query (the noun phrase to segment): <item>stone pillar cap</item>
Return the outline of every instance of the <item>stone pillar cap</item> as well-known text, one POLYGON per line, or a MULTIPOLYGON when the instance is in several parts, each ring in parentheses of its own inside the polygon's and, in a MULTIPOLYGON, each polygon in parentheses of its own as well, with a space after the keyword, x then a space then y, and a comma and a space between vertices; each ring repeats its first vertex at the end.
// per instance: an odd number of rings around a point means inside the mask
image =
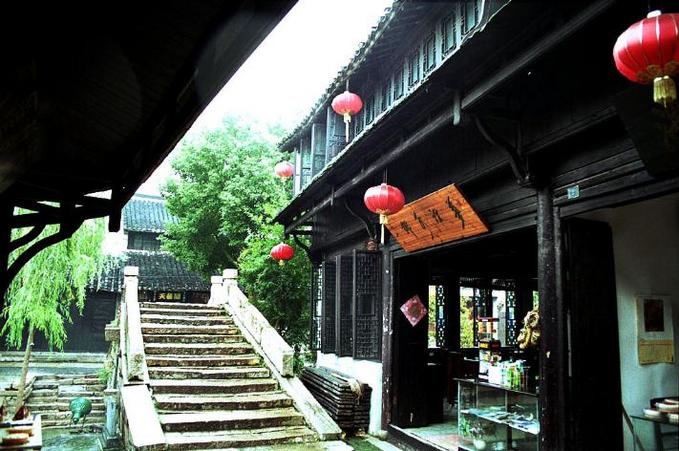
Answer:
POLYGON ((221 276, 211 276, 211 283, 214 284, 222 284, 223 280, 223 277, 221 276))
POLYGON ((226 279, 237 279, 238 275, 238 270, 233 268, 229 268, 231 269, 225 269, 223 272, 223 277, 226 279))
POLYGON ((125 267, 124 268, 124 276, 138 276, 139 274, 139 267, 133 266, 127 266, 125 267))

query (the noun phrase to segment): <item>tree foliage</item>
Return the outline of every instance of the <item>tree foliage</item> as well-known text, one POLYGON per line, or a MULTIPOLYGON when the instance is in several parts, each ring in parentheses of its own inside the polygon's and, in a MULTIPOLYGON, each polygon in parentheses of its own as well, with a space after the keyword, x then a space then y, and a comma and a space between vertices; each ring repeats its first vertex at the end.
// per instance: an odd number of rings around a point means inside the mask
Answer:
MULTIPOLYGON (((69 239, 44 249, 35 256, 20 270, 7 291, 5 307, 2 313, 5 322, 0 335, 5 335, 9 347, 21 348, 25 329, 30 326, 44 335, 50 347, 62 349, 67 337, 64 325, 65 321, 71 321, 71 307, 75 304, 81 314, 84 306, 87 284, 102 271, 105 260, 101 248, 105 233, 104 220, 91 220, 84 223, 69 239)), ((53 234, 58 230, 58 226, 47 226, 37 239, 53 234)), ((24 250, 26 246, 10 254, 10 262, 24 250)), ((14 237, 21 236, 26 230, 17 230, 14 237)))
POLYGON ((164 239, 164 247, 187 264, 190 269, 209 275, 214 271, 228 266, 235 267, 249 237, 259 232, 287 201, 287 191, 284 183, 272 176, 272 168, 283 156, 276 150, 271 140, 234 118, 225 119, 221 128, 204 132, 181 143, 178 157, 171 164, 179 179, 169 179, 164 189, 168 210, 181 220, 176 224, 169 224, 164 239))
POLYGON ((178 224, 171 224, 163 238, 164 248, 170 251, 191 269, 208 275, 230 267, 238 267, 241 275, 239 281, 249 298, 290 344, 305 344, 308 336, 309 285, 310 269, 306 256, 299 248, 293 259, 281 267, 269 257, 271 247, 283 240, 283 229, 272 224, 272 219, 290 200, 291 182, 280 180, 272 174, 274 165, 286 157, 274 147, 276 136, 261 132, 235 118, 227 118, 220 129, 205 131, 180 143, 179 154, 172 164, 178 178, 169 180, 164 190, 169 211, 179 219, 178 224))

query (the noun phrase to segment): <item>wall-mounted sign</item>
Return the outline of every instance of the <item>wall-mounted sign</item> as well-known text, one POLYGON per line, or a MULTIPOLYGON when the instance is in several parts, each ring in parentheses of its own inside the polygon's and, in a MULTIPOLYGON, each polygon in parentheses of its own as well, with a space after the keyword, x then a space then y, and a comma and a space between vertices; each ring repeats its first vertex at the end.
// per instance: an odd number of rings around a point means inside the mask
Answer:
POLYGON ((404 249, 409 252, 485 233, 489 230, 456 186, 453 184, 410 203, 397 213, 389 215, 387 227, 390 232, 404 249))

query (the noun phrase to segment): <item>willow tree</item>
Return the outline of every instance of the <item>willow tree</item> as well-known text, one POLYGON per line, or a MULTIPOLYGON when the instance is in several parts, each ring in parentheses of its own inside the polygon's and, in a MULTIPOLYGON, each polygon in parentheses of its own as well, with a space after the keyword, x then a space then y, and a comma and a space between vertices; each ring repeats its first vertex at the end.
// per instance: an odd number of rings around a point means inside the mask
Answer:
MULTIPOLYGON (((18 349, 22 347, 26 335, 25 351, 21 377, 19 381, 16 410, 23 400, 27 374, 35 333, 40 333, 45 337, 49 347, 62 350, 67 338, 65 327, 65 322, 71 322, 71 309, 75 305, 81 315, 84 307, 87 286, 102 270, 105 260, 102 250, 102 244, 105 234, 104 220, 92 220, 86 222, 68 239, 45 249, 33 257, 20 271, 12 282, 6 294, 5 305, 2 314, 5 323, 0 331, 0 335, 5 335, 8 347, 18 349)), ((58 226, 48 226, 36 240, 52 234, 58 230, 58 226)), ((21 247, 10 256, 10 263, 25 249, 21 247)), ((26 231, 16 230, 16 236, 22 235, 26 231)))

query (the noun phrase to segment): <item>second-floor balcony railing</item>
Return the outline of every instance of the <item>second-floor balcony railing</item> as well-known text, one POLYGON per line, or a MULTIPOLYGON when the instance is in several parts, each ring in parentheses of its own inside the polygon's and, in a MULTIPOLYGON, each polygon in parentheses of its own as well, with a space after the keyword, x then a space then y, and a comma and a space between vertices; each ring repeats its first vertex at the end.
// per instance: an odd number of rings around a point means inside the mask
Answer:
MULTIPOLYGON (((334 112, 330 106, 331 98, 325 99, 325 103, 286 141, 286 146, 294 146, 295 166, 294 196, 303 191, 319 173, 341 153, 343 149, 379 121, 384 114, 401 103, 417 90, 430 75, 458 50, 463 42, 479 24, 488 2, 484 0, 454 1, 431 13, 430 26, 421 28, 420 34, 414 37, 407 46, 395 45, 390 65, 380 68, 378 76, 370 72, 352 80, 352 91, 360 95, 364 102, 364 107, 360 113, 353 117, 348 142, 345 137, 345 128, 342 117, 334 112)), ((332 85, 344 85, 339 78, 332 85)), ((406 3, 394 7, 413 7, 406 3)), ((370 61, 370 54, 365 59, 370 61)))

